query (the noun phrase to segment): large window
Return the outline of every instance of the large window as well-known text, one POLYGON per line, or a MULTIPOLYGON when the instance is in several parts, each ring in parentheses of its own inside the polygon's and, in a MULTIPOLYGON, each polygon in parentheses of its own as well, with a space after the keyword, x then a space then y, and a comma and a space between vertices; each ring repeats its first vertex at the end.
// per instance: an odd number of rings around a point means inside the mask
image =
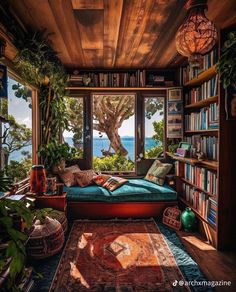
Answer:
POLYGON ((6 120, 2 120, 1 125, 1 168, 5 169, 8 176, 10 176, 16 182, 20 181, 28 176, 32 163, 32 92, 29 88, 25 87, 8 76, 8 99, 2 99, 1 104, 1 112, 8 113, 6 120))
POLYGON ((135 94, 97 94, 93 96, 93 165, 96 171, 135 171, 135 101, 135 94))
POLYGON ((150 96, 149 97, 145 97, 144 101, 145 121, 145 157, 148 158, 155 158, 159 155, 161 154, 164 149, 164 144, 163 146, 164 140, 164 97, 160 97, 150 96))
POLYGON ((75 147, 78 151, 79 158, 80 157, 82 157, 84 148, 83 142, 83 134, 84 126, 83 122, 84 118, 84 102, 83 97, 69 97, 66 101, 67 110, 68 124, 68 130, 63 131, 63 140, 67 143, 72 147, 75 147))

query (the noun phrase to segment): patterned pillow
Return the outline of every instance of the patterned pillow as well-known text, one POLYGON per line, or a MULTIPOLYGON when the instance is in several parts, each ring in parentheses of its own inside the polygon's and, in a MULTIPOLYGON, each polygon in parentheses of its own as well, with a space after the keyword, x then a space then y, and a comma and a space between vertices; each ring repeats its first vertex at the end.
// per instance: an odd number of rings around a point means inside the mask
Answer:
POLYGON ((111 177, 104 183, 103 187, 107 188, 108 190, 113 191, 127 182, 129 180, 119 177, 111 177))
POLYGON ((64 171, 59 173, 59 175, 64 184, 68 187, 70 187, 76 185, 76 182, 74 177, 74 173, 80 171, 81 171, 78 165, 76 165, 69 167, 65 168, 65 170, 64 171))
POLYGON ((79 186, 84 187, 85 187, 92 184, 93 182, 93 177, 97 175, 96 174, 91 168, 91 170, 87 170, 75 172, 74 175, 76 181, 79 186))
POLYGON ((145 177, 146 180, 153 182, 159 185, 163 185, 164 184, 166 175, 168 174, 172 167, 172 164, 162 163, 158 160, 155 160, 151 167, 148 171, 146 176, 145 177))
POLYGON ((99 186, 103 186, 106 181, 110 178, 111 178, 111 175, 101 174, 98 175, 94 177, 93 176, 93 181, 99 186))

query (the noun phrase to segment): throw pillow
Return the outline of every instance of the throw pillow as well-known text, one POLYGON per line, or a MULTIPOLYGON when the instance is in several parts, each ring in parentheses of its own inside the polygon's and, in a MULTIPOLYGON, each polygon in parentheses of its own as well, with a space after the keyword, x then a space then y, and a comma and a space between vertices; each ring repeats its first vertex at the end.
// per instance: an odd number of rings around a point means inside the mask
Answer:
POLYGON ((75 180, 79 186, 84 187, 85 187, 92 184, 93 182, 93 177, 97 175, 96 174, 91 168, 91 170, 87 170, 75 172, 74 174, 75 180))
POLYGON ((76 185, 76 182, 74 177, 74 173, 80 171, 81 171, 78 165, 76 165, 69 167, 65 168, 65 170, 64 171, 59 173, 59 175, 64 184, 68 187, 70 187, 76 185))
POLYGON ((103 186, 106 181, 110 178, 111 178, 111 175, 101 174, 98 175, 94 177, 93 176, 93 181, 99 186, 103 186))
POLYGON ((128 180, 124 178, 118 177, 111 177, 104 183, 103 187, 107 188, 108 190, 113 191, 119 187, 125 184, 128 180))
POLYGON ((145 177, 146 180, 153 182, 159 185, 163 185, 164 184, 166 175, 168 174, 172 167, 172 165, 167 163, 163 163, 158 160, 155 160, 151 167, 148 171, 146 176, 145 177))

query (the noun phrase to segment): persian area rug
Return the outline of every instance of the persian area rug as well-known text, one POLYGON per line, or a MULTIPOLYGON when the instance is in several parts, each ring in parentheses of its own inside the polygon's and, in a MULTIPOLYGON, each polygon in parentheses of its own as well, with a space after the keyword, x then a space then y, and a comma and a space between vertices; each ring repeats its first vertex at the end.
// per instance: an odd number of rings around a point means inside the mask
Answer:
MULTIPOLYGON (((180 291, 172 285, 175 281, 183 281, 185 280, 177 264, 174 256, 154 220, 136 220, 122 221, 116 220, 114 221, 75 221, 72 227, 70 235, 59 264, 50 289, 51 292, 94 291, 138 291, 142 292, 147 291, 180 291)), ((189 291, 189 287, 181 287, 181 291, 189 291)))

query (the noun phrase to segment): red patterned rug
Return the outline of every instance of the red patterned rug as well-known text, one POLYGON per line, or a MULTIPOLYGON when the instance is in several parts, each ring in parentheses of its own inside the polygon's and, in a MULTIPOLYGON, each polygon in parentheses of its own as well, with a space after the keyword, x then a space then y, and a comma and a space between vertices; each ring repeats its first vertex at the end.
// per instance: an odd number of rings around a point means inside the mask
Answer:
MULTIPOLYGON (((172 282, 184 280, 184 278, 176 263, 175 259, 158 227, 153 220, 140 220, 118 221, 75 221, 73 225, 72 229, 50 289, 51 292, 94 291, 120 291, 174 291, 172 282)), ((181 287, 181 291, 189 291, 187 287, 181 287)))

